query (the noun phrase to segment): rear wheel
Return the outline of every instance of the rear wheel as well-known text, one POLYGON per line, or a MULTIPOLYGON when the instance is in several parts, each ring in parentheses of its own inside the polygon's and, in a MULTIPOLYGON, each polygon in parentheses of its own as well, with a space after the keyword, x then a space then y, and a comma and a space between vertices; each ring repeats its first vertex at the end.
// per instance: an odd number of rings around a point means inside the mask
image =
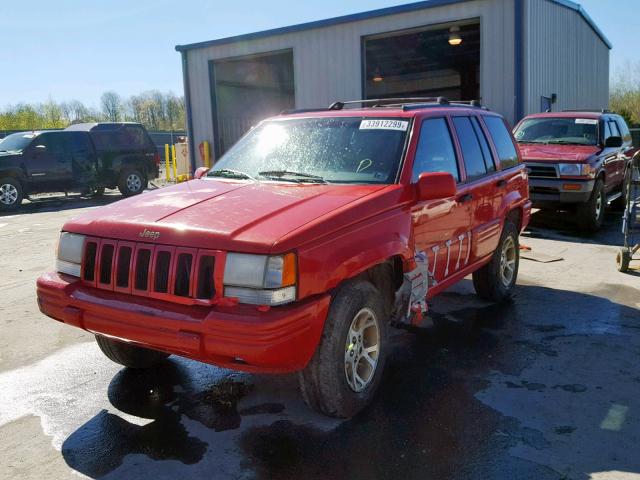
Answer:
POLYGON ((346 284, 333 299, 321 339, 320 343, 311 361, 299 375, 300 386, 303 397, 308 405, 315 410, 326 415, 339 418, 348 418, 354 416, 370 403, 380 383, 384 369, 387 350, 387 325, 380 293, 371 283, 364 281, 346 284))
POLYGON ((23 191, 20 182, 13 178, 4 178, 0 180, 0 210, 9 211, 18 208, 24 197, 23 191))
POLYGON ((159 363, 168 358, 169 354, 132 345, 127 343, 114 340, 96 334, 95 338, 101 350, 108 358, 114 362, 129 368, 149 368, 159 363))
POLYGON ((519 265, 519 233, 517 228, 511 220, 506 220, 499 244, 495 251, 490 262, 480 269, 473 273, 473 282, 477 295, 484 299, 495 302, 500 302, 508 299, 511 295, 516 283, 519 265))
POLYGON ((592 232, 598 231, 603 225, 606 201, 606 198, 604 190, 604 183, 602 179, 598 179, 595 184, 594 189, 590 198, 585 204, 579 205, 577 213, 578 217, 578 223, 584 230, 592 232))
POLYGON ((132 196, 143 192, 147 187, 147 179, 140 171, 133 169, 127 169, 122 172, 119 181, 118 187, 123 196, 132 196))

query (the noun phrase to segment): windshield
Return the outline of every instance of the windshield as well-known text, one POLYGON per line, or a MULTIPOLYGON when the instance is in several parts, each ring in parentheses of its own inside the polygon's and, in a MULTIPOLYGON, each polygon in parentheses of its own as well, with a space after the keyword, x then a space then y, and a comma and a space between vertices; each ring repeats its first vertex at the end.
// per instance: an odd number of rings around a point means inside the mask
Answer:
POLYGON ((598 139, 598 119, 570 118, 531 118, 523 121, 519 126, 514 134, 516 139, 520 143, 568 144, 583 145, 597 145, 598 139))
POLYGON ((389 184, 395 182, 402 155, 409 126, 409 119, 350 118, 326 118, 275 120, 264 122, 246 135, 225 154, 207 175, 211 177, 224 177, 249 178, 260 181, 273 180, 302 182, 357 183, 389 184))

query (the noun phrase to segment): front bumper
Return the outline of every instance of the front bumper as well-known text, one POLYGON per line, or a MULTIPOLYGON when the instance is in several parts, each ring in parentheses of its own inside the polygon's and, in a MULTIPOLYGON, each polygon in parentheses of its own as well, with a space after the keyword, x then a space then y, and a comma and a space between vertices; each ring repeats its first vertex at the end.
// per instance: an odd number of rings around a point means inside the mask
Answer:
POLYGON ((270 373, 282 373, 299 371, 305 367, 314 353, 322 332, 330 301, 328 294, 305 301, 261 311, 256 306, 238 305, 231 307, 186 306, 163 301, 100 290, 82 285, 78 279, 63 274, 47 273, 37 280, 37 297, 40 310, 51 318, 89 331, 147 347, 236 370, 270 373))
POLYGON ((552 179, 530 178, 529 179, 530 198, 534 207, 556 206, 562 204, 577 204, 589 201, 595 184, 595 180, 552 179), (565 184, 577 185, 581 188, 578 190, 567 190, 563 188, 565 184))

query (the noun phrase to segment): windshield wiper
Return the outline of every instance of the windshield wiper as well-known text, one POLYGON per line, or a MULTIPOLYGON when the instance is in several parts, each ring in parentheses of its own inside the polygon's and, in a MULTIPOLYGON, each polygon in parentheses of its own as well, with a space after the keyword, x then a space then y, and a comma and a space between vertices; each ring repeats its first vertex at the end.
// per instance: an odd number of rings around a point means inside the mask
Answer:
POLYGON ((316 175, 299 172, 284 170, 274 170, 272 171, 265 171, 259 172, 259 175, 267 178, 271 177, 281 179, 288 176, 297 177, 304 179, 312 183, 328 183, 323 177, 316 175))
POLYGON ((219 169, 221 170, 216 170, 209 172, 207 176, 210 177, 236 178, 237 179, 247 179, 257 181, 255 178, 248 174, 237 170, 227 169, 219 169))
POLYGON ((577 145, 588 145, 588 144, 576 142, 574 142, 563 140, 553 140, 548 142, 550 144, 558 144, 577 145))

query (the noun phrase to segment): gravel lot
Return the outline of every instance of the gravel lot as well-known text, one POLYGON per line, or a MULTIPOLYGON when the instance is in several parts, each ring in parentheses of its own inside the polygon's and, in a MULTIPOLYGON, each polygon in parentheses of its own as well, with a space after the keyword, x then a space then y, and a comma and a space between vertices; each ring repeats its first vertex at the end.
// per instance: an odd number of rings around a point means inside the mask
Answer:
POLYGON ((416 333, 397 332, 388 371, 375 404, 351 422, 330 420, 311 413, 298 396, 295 376, 273 377, 241 374, 173 357, 169 364, 151 373, 137 373, 118 368, 103 357, 90 335, 40 315, 35 301, 35 279, 53 265, 57 233, 65 220, 88 208, 120 199, 114 192, 100 200, 59 199, 27 204, 16 215, 0 216, 1 291, 0 382, 0 478, 23 479, 97 477, 116 478, 384 478, 625 479, 640 478, 640 271, 625 275, 615 271, 615 249, 621 242, 619 212, 609 212, 604 233, 584 237, 571 228, 571 219, 534 215, 534 224, 522 239, 534 260, 522 259, 516 297, 509 305, 492 305, 477 300, 468 279, 438 298, 431 307, 438 327, 416 333))

